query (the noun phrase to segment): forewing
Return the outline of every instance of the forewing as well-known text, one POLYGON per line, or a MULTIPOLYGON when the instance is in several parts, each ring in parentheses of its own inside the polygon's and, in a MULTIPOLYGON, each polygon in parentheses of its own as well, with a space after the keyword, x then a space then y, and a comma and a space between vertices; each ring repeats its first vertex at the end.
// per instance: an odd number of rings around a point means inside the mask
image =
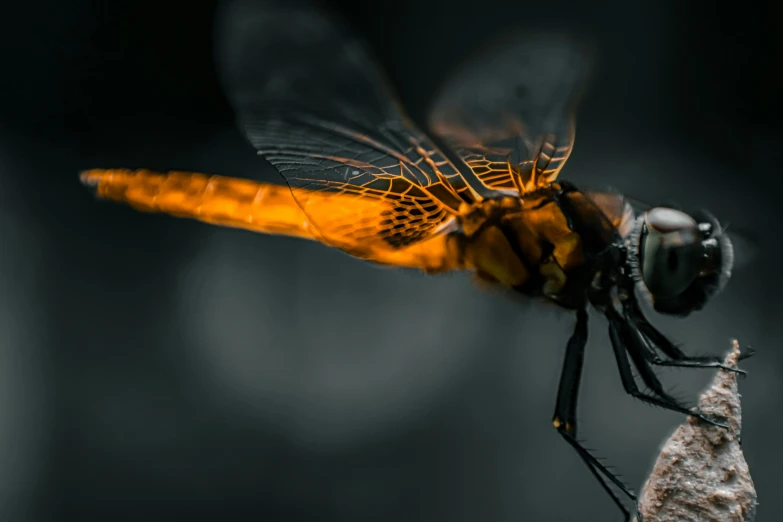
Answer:
POLYGON ((471 59, 446 82, 430 113, 429 122, 432 131, 446 142, 470 167, 483 184, 491 189, 528 192, 554 181, 571 153, 574 141, 574 110, 588 70, 588 54, 584 46, 566 36, 548 34, 504 39, 471 59))
POLYGON ((227 5, 219 33, 218 55, 226 92, 251 143, 285 177, 304 212, 326 241, 338 247, 348 242, 383 242, 387 248, 409 245, 447 228, 461 203, 479 198, 457 169, 404 114, 383 77, 362 45, 334 17, 299 3, 255 2, 238 0, 227 5), (356 196, 342 199, 346 208, 331 209, 329 215, 314 207, 313 190, 356 196), (360 217, 368 199, 383 203, 383 218, 367 222, 360 217))

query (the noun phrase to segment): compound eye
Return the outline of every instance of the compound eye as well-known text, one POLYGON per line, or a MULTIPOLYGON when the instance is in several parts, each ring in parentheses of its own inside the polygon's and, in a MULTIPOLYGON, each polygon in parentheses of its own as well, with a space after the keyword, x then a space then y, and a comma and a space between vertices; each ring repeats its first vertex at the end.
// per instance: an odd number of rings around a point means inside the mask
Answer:
POLYGON ((701 239, 696 221, 688 215, 678 210, 660 207, 649 210, 645 216, 645 229, 642 243, 641 262, 643 280, 648 289, 654 296, 665 297, 677 296, 686 290, 699 275, 702 259, 701 239))
POLYGON ((689 230, 696 232, 698 229, 698 224, 691 216, 681 211, 669 208, 661 207, 657 207, 648 211, 645 216, 645 222, 648 227, 660 233, 668 233, 689 230))

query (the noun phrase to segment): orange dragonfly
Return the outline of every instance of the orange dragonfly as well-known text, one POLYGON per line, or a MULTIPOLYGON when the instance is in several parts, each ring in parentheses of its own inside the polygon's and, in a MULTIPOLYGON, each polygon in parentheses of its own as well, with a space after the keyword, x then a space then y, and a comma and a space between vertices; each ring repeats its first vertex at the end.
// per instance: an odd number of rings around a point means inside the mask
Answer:
POLYGON ((621 195, 581 190, 557 178, 574 145, 574 110, 589 62, 583 48, 566 36, 540 35, 505 40, 490 51, 471 59, 446 82, 429 115, 430 135, 419 129, 405 114, 366 48, 334 16, 311 8, 239 3, 229 15, 234 22, 222 36, 227 50, 223 57, 225 89, 250 142, 282 175, 288 186, 198 173, 116 169, 84 171, 80 179, 101 197, 143 209, 266 234, 280 234, 314 240, 374 263, 438 273, 458 270, 473 271, 481 280, 553 302, 576 313, 576 327, 568 342, 555 407, 553 426, 578 453, 626 516, 631 514, 616 489, 635 503, 636 495, 577 442, 576 407, 588 327, 587 307, 592 306, 607 316, 611 340, 625 392, 644 401, 718 425, 716 421, 679 403, 665 391, 650 365, 723 368, 720 358, 687 356, 644 317, 638 300, 646 298, 659 313, 684 316, 703 307, 729 280, 733 262, 731 242, 715 219, 659 206, 639 212, 621 195), (650 392, 642 394, 634 380, 631 363, 650 392))

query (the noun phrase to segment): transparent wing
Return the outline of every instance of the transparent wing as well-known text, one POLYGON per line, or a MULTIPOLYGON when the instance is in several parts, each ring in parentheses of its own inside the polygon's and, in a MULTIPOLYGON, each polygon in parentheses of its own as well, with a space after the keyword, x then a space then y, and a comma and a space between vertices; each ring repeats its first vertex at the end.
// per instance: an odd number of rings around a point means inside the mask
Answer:
POLYGON ((404 247, 447 229, 461 203, 481 199, 456 168, 404 114, 369 54, 336 19, 302 3, 237 0, 226 5, 218 32, 218 57, 226 92, 251 143, 285 177, 299 205, 326 242, 338 247, 347 244, 383 242, 386 247, 404 247), (332 209, 332 217, 315 208, 313 194, 316 190, 354 196, 340 199, 346 208, 332 209), (382 202, 383 216, 371 226, 363 224, 357 209, 366 207, 367 200, 382 202))
POLYGON ((504 39, 471 59, 446 82, 429 115, 429 124, 433 132, 446 142, 468 165, 484 185, 490 189, 528 192, 554 181, 571 153, 574 141, 574 110, 586 78, 589 62, 586 48, 566 36, 548 34, 504 39))

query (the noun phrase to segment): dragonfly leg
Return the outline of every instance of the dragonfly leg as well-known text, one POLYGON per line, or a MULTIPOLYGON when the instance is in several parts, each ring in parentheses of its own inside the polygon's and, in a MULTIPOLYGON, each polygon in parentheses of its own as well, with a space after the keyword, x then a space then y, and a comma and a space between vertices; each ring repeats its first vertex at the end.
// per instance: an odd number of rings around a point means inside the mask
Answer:
POLYGON ((709 424, 727 429, 727 425, 711 419, 700 412, 686 407, 665 392, 661 383, 645 359, 644 351, 649 350, 639 332, 621 318, 617 312, 610 308, 606 312, 609 323, 609 334, 624 389, 630 395, 645 402, 673 411, 696 417, 709 424), (641 391, 635 382, 629 361, 628 356, 629 354, 642 380, 652 393, 648 394, 641 391))
MULTIPOLYGON (((651 364, 661 366, 707 368, 719 368, 741 374, 746 374, 744 370, 726 366, 720 356, 692 356, 685 353, 681 350, 649 322, 642 312, 637 301, 632 298, 625 301, 623 305, 626 320, 636 326, 644 337, 648 340, 671 360, 660 359, 655 352, 651 351, 648 360, 651 364)), ((739 360, 744 360, 754 355, 755 351, 749 349, 740 355, 739 360)), ((633 283, 629 281, 628 284, 632 291, 633 283)), ((628 295, 632 296, 633 292, 629 290, 628 295)))
POLYGON ((559 385, 553 422, 554 426, 561 435, 577 452, 588 467, 590 471, 628 519, 630 515, 628 510, 612 488, 612 484, 625 494, 635 503, 636 495, 616 476, 584 447, 576 438, 577 430, 576 411, 579 388, 584 359, 584 353, 588 335, 588 316, 585 309, 578 309, 577 314, 577 322, 574 332, 568 342, 559 385))
MULTIPOLYGON (((718 368, 736 373, 745 374, 744 370, 726 366, 720 356, 690 356, 682 351, 647 320, 638 308, 638 304, 626 305, 626 319, 635 325, 643 335, 647 339, 672 360, 663 360, 653 352, 649 352, 648 361, 652 364, 659 366, 705 368, 718 368)), ((755 352, 750 349, 740 355, 739 360, 743 360, 752 356, 755 352)))

